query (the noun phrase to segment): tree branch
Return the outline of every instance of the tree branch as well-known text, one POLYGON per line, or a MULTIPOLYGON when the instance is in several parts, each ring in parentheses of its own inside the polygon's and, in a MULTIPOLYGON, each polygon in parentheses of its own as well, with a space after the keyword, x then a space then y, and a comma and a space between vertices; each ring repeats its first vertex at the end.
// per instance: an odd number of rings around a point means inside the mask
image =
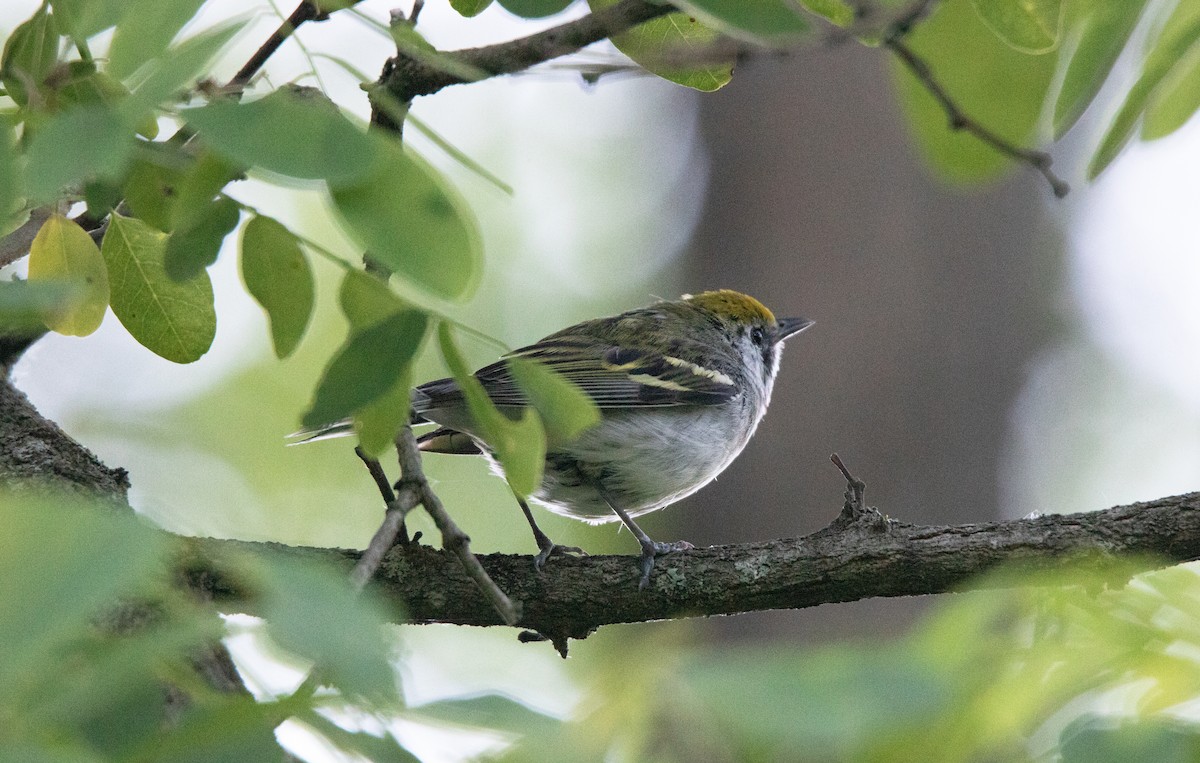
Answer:
POLYGON ((460 69, 475 70, 479 75, 472 79, 450 72, 438 65, 437 60, 401 54, 388 61, 377 83, 396 101, 402 104, 410 103, 417 96, 433 94, 448 86, 521 71, 535 65, 575 52, 588 45, 625 31, 639 24, 675 11, 674 6, 641 0, 622 0, 615 5, 533 35, 502 43, 440 54, 461 65, 460 69))
MULTIPOLYGON (((954 526, 922 526, 864 516, 862 521, 827 528, 808 537, 698 549, 661 558, 648 589, 639 591, 635 556, 556 557, 539 575, 529 556, 494 554, 478 557, 488 574, 523 608, 517 626, 557 639, 583 638, 602 625, 806 607, 868 598, 936 594, 976 586, 977 575, 1002 565, 1019 565, 1028 572, 1103 567, 1128 554, 1139 571, 1200 559, 1200 492, 1093 512, 954 526)), ((452 553, 415 545, 394 547, 387 555, 372 585, 395 605, 399 622, 495 625, 503 622, 452 553)), ((223 608, 254 613, 254 605, 212 561, 231 547, 252 551, 267 549, 353 566, 360 552, 193 538, 186 577, 190 585, 199 585, 223 608)))

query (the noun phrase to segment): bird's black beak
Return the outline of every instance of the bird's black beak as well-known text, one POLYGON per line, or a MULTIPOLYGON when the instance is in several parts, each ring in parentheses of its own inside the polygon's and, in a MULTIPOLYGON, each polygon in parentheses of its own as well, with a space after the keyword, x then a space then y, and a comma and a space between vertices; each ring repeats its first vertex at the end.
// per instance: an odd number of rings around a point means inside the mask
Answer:
POLYGON ((775 331, 774 340, 777 343, 782 342, 792 336, 797 334, 814 325, 815 321, 802 317, 778 319, 775 331))

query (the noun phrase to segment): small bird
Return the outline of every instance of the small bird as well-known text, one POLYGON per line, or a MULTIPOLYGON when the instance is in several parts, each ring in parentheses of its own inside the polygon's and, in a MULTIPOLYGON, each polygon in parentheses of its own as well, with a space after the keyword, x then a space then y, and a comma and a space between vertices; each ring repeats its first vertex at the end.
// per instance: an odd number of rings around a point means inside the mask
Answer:
MULTIPOLYGON (((601 421, 567 444, 550 443, 542 483, 529 500, 555 513, 595 524, 621 520, 641 545, 639 588, 647 586, 656 556, 694 548, 685 541, 666 543, 653 541, 633 519, 688 497, 718 476, 745 447, 768 407, 784 341, 814 324, 807 318, 777 318, 758 300, 730 289, 699 293, 567 327, 474 373, 495 406, 517 418, 528 402, 509 371, 507 358, 524 358, 540 362, 580 387, 600 409, 601 421)), ((463 393, 452 377, 422 384, 413 391, 414 423, 434 423, 440 427, 417 440, 424 452, 489 454, 487 445, 476 436, 463 393)), ((539 570, 550 556, 580 549, 557 546, 540 530, 526 501, 517 498, 540 548, 534 564, 539 570)), ((308 433, 316 439, 349 432, 345 423, 308 433)))

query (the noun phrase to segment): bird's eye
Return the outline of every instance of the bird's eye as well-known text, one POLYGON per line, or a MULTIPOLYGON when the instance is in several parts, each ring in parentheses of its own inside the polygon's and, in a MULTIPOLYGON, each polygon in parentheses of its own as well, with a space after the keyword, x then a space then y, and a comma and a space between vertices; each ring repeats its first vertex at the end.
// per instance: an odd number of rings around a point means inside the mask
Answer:
POLYGON ((756 326, 751 329, 751 339, 755 344, 762 345, 765 339, 765 335, 764 330, 760 327, 756 326))

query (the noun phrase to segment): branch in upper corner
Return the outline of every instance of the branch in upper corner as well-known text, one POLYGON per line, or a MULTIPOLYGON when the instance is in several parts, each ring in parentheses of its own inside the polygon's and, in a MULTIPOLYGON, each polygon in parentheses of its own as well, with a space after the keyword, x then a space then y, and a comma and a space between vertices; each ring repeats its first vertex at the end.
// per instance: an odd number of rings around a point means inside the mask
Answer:
POLYGON ((522 71, 536 65, 577 51, 586 46, 628 30, 642 23, 675 11, 671 4, 650 2, 646 0, 622 0, 615 5, 533 35, 503 43, 441 54, 463 67, 477 72, 478 76, 472 80, 437 65, 436 59, 419 60, 409 55, 399 55, 388 62, 377 84, 400 103, 409 103, 417 96, 433 94, 448 86, 522 71))
POLYGON ((1052 159, 1048 153, 1021 147, 1013 144, 964 113, 953 98, 935 77, 929 65, 907 45, 904 38, 913 25, 911 21, 908 25, 898 25, 883 41, 884 46, 893 52, 924 88, 939 104, 947 115, 950 129, 969 133, 1008 157, 1027 164, 1042 174, 1057 198, 1064 198, 1069 192, 1070 186, 1052 171, 1052 159))

